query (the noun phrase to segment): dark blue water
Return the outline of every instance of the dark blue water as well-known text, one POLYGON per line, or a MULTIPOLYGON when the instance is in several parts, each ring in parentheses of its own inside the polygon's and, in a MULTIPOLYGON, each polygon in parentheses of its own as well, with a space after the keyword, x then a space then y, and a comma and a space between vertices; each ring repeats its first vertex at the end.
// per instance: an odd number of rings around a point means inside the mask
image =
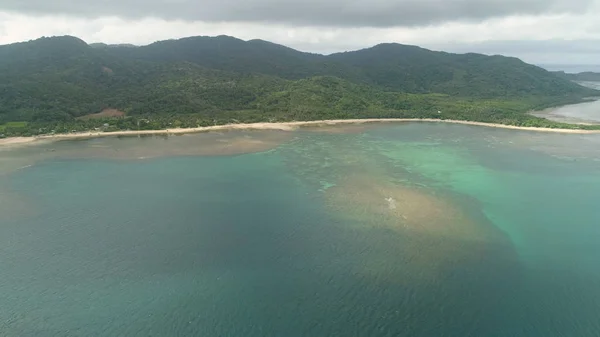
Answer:
MULTIPOLYGON (((182 144, 195 149, 206 135, 175 139, 178 156, 169 156, 169 139, 112 139, 53 144, 53 155, 35 159, 33 166, 0 175, 0 336, 545 336, 598 336, 600 332, 600 214, 595 202, 600 199, 600 168, 595 136, 562 136, 447 125, 411 124, 370 129, 356 135, 297 132, 271 151, 240 155, 182 156, 182 144), (102 145, 138 154, 140 143, 152 148, 162 147, 159 157, 141 160, 93 152, 102 145)), ((25 157, 37 154, 29 147, 25 157)), ((5 159, 17 154, 4 152, 5 159)))

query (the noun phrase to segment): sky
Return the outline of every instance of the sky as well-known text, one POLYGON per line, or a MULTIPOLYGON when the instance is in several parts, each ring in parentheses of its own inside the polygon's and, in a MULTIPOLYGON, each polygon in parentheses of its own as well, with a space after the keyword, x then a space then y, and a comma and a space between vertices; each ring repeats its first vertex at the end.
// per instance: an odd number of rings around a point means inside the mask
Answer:
POLYGON ((286 45, 299 50, 326 54, 369 47, 385 41, 417 45, 427 48, 452 52, 475 52, 516 56, 528 62, 543 65, 562 65, 566 68, 575 65, 597 65, 593 70, 600 71, 600 0, 163 0, 0 0, 0 45, 34 39, 42 36, 71 35, 79 37, 88 42, 147 44, 160 40, 200 35, 230 35, 246 40, 258 38, 286 45))

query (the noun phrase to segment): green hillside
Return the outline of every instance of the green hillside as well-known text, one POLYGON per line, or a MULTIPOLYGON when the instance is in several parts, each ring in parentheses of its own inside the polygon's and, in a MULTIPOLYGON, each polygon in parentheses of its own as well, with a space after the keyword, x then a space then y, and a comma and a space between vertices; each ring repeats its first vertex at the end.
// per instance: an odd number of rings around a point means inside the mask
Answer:
POLYGON ((513 58, 472 54, 451 54, 396 44, 385 44, 362 50, 325 56, 300 52, 287 47, 260 40, 244 41, 230 37, 196 37, 158 42, 147 46, 88 44, 74 37, 52 37, 0 47, 0 132, 5 135, 30 134, 90 129, 102 125, 108 120, 112 128, 126 129, 143 128, 162 128, 170 125, 193 126, 240 121, 301 120, 332 118, 406 117, 456 118, 504 123, 552 126, 556 124, 524 114, 530 109, 579 101, 583 97, 598 95, 597 91, 582 87, 562 77, 513 58), (125 113, 125 117, 107 119, 82 117, 101 112, 106 109, 116 109, 125 113))
POLYGON ((455 54, 436 52, 414 46, 394 44, 382 44, 372 48, 351 52, 336 54, 329 56, 334 60, 360 68, 365 77, 372 83, 390 90, 399 90, 414 93, 428 93, 435 92, 466 97, 519 97, 531 95, 568 95, 582 93, 581 87, 558 78, 553 74, 541 68, 525 63, 519 59, 501 56, 487 56, 479 54, 455 54))

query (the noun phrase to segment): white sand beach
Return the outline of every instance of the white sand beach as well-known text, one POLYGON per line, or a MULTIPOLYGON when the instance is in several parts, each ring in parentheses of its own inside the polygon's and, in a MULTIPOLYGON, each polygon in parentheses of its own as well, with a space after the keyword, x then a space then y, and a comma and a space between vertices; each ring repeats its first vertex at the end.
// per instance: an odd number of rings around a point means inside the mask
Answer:
POLYGON ((346 124, 387 123, 423 122, 438 123, 447 123, 489 127, 529 131, 578 134, 600 134, 600 130, 589 130, 569 129, 526 127, 470 121, 454 120, 424 119, 392 119, 378 118, 376 119, 358 119, 336 120, 301 121, 287 122, 265 123, 231 124, 192 128, 183 128, 156 130, 135 130, 108 132, 89 132, 62 134, 34 136, 35 137, 16 137, 0 139, 0 146, 10 146, 34 144, 42 141, 94 138, 99 137, 122 136, 149 135, 179 134, 216 131, 239 130, 273 130, 292 131, 301 127, 312 126, 330 126, 346 124))

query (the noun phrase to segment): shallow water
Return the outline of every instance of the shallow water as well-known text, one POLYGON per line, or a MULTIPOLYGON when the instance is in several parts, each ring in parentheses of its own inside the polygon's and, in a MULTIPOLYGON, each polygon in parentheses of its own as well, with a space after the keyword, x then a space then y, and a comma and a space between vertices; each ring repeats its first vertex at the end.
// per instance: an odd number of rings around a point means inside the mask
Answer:
MULTIPOLYGON (((576 124, 600 124, 600 100, 594 100, 594 101, 583 103, 563 106, 533 113, 533 115, 555 121, 560 122, 576 124)), ((582 85, 595 89, 600 90, 600 82, 581 82, 582 85)))
POLYGON ((0 336, 534 336, 598 336, 600 332, 600 213, 596 204, 600 197, 600 136, 547 134, 459 125, 412 123, 340 130, 281 132, 263 131, 189 135, 176 137, 112 138, 48 144, 0 152, 0 336))

